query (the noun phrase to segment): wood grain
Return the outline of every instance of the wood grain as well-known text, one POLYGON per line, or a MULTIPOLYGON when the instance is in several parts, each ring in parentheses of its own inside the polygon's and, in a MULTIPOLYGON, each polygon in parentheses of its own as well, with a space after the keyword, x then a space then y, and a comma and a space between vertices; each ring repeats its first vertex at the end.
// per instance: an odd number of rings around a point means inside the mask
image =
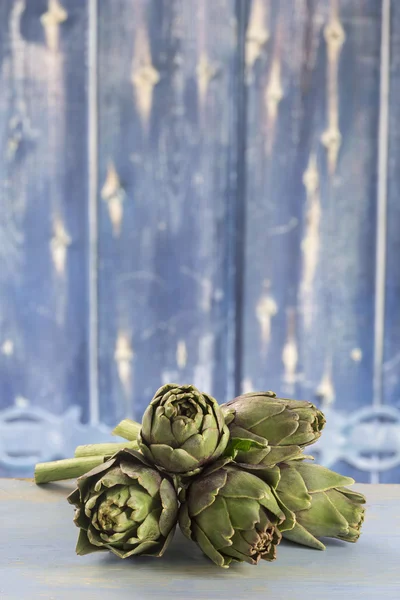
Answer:
MULTIPOLYGON (((285 396, 320 400, 322 406, 349 413, 373 401, 374 286, 377 132, 379 111, 380 5, 372 0, 361 2, 328 2, 264 3, 253 0, 247 32, 252 30, 255 11, 268 38, 253 63, 248 75, 246 178, 246 214, 244 278, 242 370, 242 389, 272 389, 285 396)), ((366 474, 341 463, 340 469, 362 481, 368 480, 366 474)))
POLYGON ((78 600, 138 600, 160 598, 215 600, 242 600, 246 597, 305 600, 350 598, 366 600, 397 600, 400 583, 398 567, 400 559, 400 521, 398 512, 400 485, 357 485, 357 489, 366 494, 368 504, 367 515, 360 541, 354 545, 328 539, 326 552, 303 548, 287 542, 279 547, 277 560, 272 563, 261 561, 257 568, 246 564, 236 564, 228 570, 219 569, 206 559, 194 545, 178 533, 163 559, 141 557, 123 561, 111 555, 101 554, 78 557, 73 553, 78 531, 72 522, 73 509, 65 500, 67 493, 73 489, 72 483, 50 485, 39 488, 29 481, 0 480, 0 518, 4 543, 0 544, 0 597, 9 600, 52 598, 59 600, 69 600, 72 596, 78 600))
MULTIPOLYGON (((400 205, 399 201, 400 187, 400 180, 398 176, 398 166, 400 158, 400 107, 397 100, 400 88, 400 5, 396 2, 391 2, 391 23, 390 66, 389 129, 388 149, 389 153, 387 181, 387 233, 386 254, 387 258, 385 296, 385 322, 384 353, 382 369, 383 373, 383 398, 385 403, 389 405, 399 407, 400 387, 400 307, 399 303, 400 293, 400 232, 399 228, 400 218, 400 205)), ((400 470, 396 468, 382 473, 380 478, 384 482, 397 481, 400 477, 400 470)), ((393 434, 391 444, 396 446, 397 436, 393 434)))
POLYGON ((0 86, 2 90, 0 102, 0 359, 0 409, 16 403, 20 406, 37 405, 58 415, 74 402, 86 407, 88 399, 87 341, 86 252, 87 229, 86 214, 86 124, 87 120, 85 50, 87 28, 86 3, 79 0, 63 0, 58 9, 49 7, 47 2, 29 2, 25 0, 5 0, 0 7, 0 86))
POLYGON ((167 381, 192 382, 223 401, 242 391, 272 388, 281 395, 316 400, 329 415, 321 455, 336 469, 361 481, 400 481, 399 220, 398 188, 400 9, 395 0, 212 0, 5 0, 0 3, 0 451, 0 476, 4 464, 24 475, 41 448, 47 458, 87 441, 80 419, 91 428, 90 441, 106 441, 104 428, 127 416, 139 417, 158 386, 167 381))
POLYGON ((100 415, 110 425, 127 415, 139 418, 156 389, 166 381, 192 382, 221 401, 227 397, 228 321, 231 300, 228 282, 232 265, 227 235, 234 193, 236 149, 235 87, 236 83, 235 7, 233 2, 221 0, 212 3, 176 0, 172 2, 107 0, 99 4, 99 189, 99 339, 100 415))

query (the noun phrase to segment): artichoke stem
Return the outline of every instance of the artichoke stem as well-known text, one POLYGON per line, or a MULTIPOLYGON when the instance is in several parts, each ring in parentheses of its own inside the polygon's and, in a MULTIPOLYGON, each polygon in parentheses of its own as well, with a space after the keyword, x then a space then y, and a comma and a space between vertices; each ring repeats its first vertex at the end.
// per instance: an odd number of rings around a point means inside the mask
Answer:
POLYGON ((88 457, 73 458, 36 464, 34 476, 35 476, 35 484, 43 484, 61 480, 77 478, 104 462, 104 456, 92 456, 88 457))
POLYGON ((96 444, 82 445, 76 447, 75 454, 76 458, 84 457, 103 456, 111 456, 120 450, 129 449, 138 450, 138 445, 136 441, 128 442, 116 442, 96 444))
POLYGON ((119 436, 129 441, 136 441, 138 436, 141 429, 141 424, 134 421, 130 419, 125 419, 119 423, 112 432, 113 435, 119 436))

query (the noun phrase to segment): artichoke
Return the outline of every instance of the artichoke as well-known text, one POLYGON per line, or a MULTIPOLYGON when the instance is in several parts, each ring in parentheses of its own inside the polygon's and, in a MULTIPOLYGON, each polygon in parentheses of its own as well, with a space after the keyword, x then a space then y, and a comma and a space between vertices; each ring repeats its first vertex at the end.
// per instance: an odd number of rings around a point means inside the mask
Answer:
POLYGON ((320 465, 303 462, 301 459, 310 457, 303 456, 280 464, 272 468, 262 463, 255 465, 240 464, 240 467, 261 478, 274 488, 278 497, 282 504, 295 514, 296 523, 293 528, 284 532, 283 537, 292 541, 314 548, 324 550, 326 546, 317 538, 322 537, 331 537, 350 542, 356 542, 360 535, 360 529, 364 519, 365 510, 363 506, 365 499, 364 495, 342 486, 354 484, 354 479, 343 476, 320 465))
POLYGON ((158 390, 143 416, 142 425, 138 440, 139 447, 145 457, 159 468, 170 473, 189 476, 199 473, 205 465, 216 460, 224 451, 229 439, 229 431, 225 423, 220 407, 215 399, 201 392, 191 385, 166 384, 158 390))
POLYGON ((276 491, 283 503, 296 514, 296 524, 294 528, 283 535, 288 539, 304 545, 323 550, 325 546, 317 537, 331 537, 350 542, 356 542, 360 535, 360 530, 364 519, 365 509, 363 505, 366 498, 361 494, 342 486, 353 485, 355 480, 339 474, 324 467, 295 460, 286 464, 280 465, 280 478, 276 491))
POLYGON ((179 525, 185 536, 197 543, 204 553, 219 566, 227 568, 232 560, 257 564, 261 558, 270 561, 276 558, 276 548, 282 538, 281 531, 294 526, 294 515, 279 503, 272 488, 257 476, 242 470, 233 464, 223 464, 230 459, 222 459, 210 467, 194 480, 183 493, 179 516, 179 525))
POLYGON ((324 414, 309 402, 277 398, 275 392, 252 392, 240 396, 221 406, 226 422, 230 429, 231 443, 235 447, 239 449, 236 458, 238 462, 256 464, 262 461, 272 452, 270 459, 271 464, 275 464, 281 460, 289 459, 301 452, 301 448, 313 443, 320 437, 325 421, 324 414), (279 448, 285 446, 285 451, 279 448))
POLYGON ((77 489, 68 497, 68 501, 76 506, 74 522, 80 529, 76 552, 81 555, 101 550, 109 550, 121 558, 141 554, 161 556, 172 538, 177 521, 178 503, 175 489, 170 478, 161 474, 149 465, 139 453, 133 450, 121 450, 112 457, 77 480, 77 489))

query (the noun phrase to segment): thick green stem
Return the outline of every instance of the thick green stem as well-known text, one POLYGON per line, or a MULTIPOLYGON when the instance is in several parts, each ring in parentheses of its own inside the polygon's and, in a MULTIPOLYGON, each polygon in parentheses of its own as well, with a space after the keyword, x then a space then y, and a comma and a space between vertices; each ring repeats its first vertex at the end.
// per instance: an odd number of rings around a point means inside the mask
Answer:
POLYGON ((130 419, 125 419, 119 423, 112 432, 112 434, 122 437, 130 441, 136 441, 141 428, 141 424, 134 421, 130 419))
POLYGON ((36 464, 35 469, 35 484, 41 484, 48 483, 61 480, 77 478, 104 462, 104 456, 92 456, 90 457, 71 458, 62 460, 36 464))
POLYGON ((126 448, 136 450, 138 449, 138 445, 136 441, 128 442, 117 442, 96 444, 84 445, 78 446, 75 451, 75 457, 111 456, 118 451, 126 448))

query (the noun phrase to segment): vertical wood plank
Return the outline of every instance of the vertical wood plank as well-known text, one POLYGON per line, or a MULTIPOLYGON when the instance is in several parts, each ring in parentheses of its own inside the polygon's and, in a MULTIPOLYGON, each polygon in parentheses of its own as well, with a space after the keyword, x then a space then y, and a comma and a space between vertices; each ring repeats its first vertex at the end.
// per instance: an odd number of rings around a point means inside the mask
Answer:
POLYGON ((98 0, 88 0, 88 133, 88 255, 87 259, 88 265, 88 292, 89 302, 88 329, 89 351, 88 355, 89 381, 89 422, 95 426, 100 422, 99 403, 99 366, 98 361, 99 351, 98 344, 99 340, 98 333, 99 328, 98 317, 98 239, 99 232, 98 219, 98 0))
MULTIPOLYGON (((85 50, 87 28, 86 3, 79 0, 62 0, 58 2, 29 2, 25 0, 5 0, 0 7, 0 134, 1 143, 0 160, 0 409, 15 404, 20 407, 39 406, 53 414, 61 414, 72 404, 87 406, 87 375, 86 214, 86 83, 85 50)), ((25 442, 21 439, 21 450, 25 442)))
POLYGON ((213 394, 221 401, 225 399, 227 382, 227 352, 229 305, 227 292, 230 256, 227 237, 230 205, 234 197, 236 154, 236 120, 235 102, 236 70, 235 3, 225 0, 212 2, 141 0, 134 2, 105 0, 99 4, 99 355, 101 418, 110 424, 129 413, 139 417, 157 388, 166 381, 193 382, 201 389, 213 394))
MULTIPOLYGON (((350 414, 373 401, 374 280, 376 204, 377 135, 379 109, 380 3, 332 1, 284 3, 253 0, 248 23, 248 38, 261 40, 257 51, 249 52, 247 142, 247 173, 243 374, 242 389, 273 389, 280 394, 320 401, 325 409, 350 414)), ((360 481, 368 481, 369 474, 344 463, 335 465, 360 481)))
MULTIPOLYGON (((398 174, 398 167, 400 156, 400 109, 398 98, 400 87, 400 5, 396 2, 391 2, 390 25, 390 82, 389 105, 389 154, 387 180, 387 238, 386 251, 385 326, 383 375, 383 399, 385 404, 394 408, 393 418, 388 420, 389 434, 386 439, 394 457, 399 457, 400 449, 400 309, 399 301, 400 295, 400 231, 399 227, 400 219, 400 205, 399 201, 400 181, 398 174)), ((400 482, 400 465, 396 465, 393 469, 381 473, 381 482, 400 482)))

